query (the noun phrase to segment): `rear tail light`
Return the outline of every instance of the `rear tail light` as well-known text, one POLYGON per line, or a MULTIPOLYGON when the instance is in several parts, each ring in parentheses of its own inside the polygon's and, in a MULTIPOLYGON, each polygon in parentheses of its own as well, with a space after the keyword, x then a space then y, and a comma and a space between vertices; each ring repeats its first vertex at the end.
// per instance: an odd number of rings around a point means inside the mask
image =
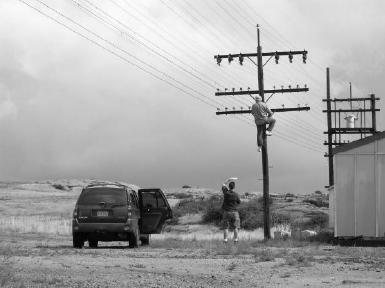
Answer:
POLYGON ((128 208, 127 216, 130 218, 132 215, 132 208, 131 204, 128 204, 127 208, 128 208))
POLYGON ((78 206, 76 205, 74 210, 73 213, 73 218, 77 218, 78 216, 78 206))

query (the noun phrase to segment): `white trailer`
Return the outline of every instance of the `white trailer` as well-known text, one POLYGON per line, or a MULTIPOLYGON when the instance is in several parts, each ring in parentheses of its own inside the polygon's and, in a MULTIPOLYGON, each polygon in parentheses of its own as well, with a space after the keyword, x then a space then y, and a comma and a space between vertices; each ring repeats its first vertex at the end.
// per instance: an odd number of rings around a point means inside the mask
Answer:
POLYGON ((333 149, 334 163, 334 177, 335 181, 334 190, 331 191, 329 199, 330 203, 331 224, 334 225, 334 233, 335 237, 365 237, 370 238, 381 237, 385 237, 385 132, 381 132, 369 137, 340 146, 333 149))

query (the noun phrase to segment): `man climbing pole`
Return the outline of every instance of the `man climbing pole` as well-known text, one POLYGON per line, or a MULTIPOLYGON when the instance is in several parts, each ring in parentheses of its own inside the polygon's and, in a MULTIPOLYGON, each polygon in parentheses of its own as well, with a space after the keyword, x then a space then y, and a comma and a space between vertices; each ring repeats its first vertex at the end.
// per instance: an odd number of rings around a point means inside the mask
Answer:
POLYGON ((273 113, 262 100, 262 99, 258 94, 255 98, 256 104, 255 102, 252 106, 252 110, 251 112, 255 119, 255 123, 257 127, 257 136, 258 150, 260 153, 263 143, 263 131, 265 124, 269 124, 268 128, 266 130, 266 134, 267 136, 271 136, 276 120, 272 117, 273 113))

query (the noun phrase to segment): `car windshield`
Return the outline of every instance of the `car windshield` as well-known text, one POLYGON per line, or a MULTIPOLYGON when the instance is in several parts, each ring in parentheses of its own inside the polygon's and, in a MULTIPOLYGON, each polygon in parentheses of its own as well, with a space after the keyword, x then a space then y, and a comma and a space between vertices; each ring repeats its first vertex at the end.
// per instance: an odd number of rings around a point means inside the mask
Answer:
POLYGON ((117 204, 126 203, 127 201, 127 197, 124 189, 119 188, 99 187, 97 188, 92 188, 84 189, 79 198, 78 204, 99 204, 100 202, 104 202, 110 204, 117 204))

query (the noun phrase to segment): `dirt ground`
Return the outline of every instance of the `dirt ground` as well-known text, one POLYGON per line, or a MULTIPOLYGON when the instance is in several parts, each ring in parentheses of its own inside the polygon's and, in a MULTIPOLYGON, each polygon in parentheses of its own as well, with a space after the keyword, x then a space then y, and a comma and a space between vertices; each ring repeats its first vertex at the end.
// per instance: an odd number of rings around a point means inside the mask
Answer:
POLYGON ((201 244, 193 241, 181 243, 171 241, 153 242, 151 246, 129 249, 125 243, 102 244, 98 249, 83 248, 79 250, 72 248, 71 238, 67 236, 53 236, 38 234, 23 234, 11 232, 0 235, 0 287, 385 287, 385 248, 360 248, 314 245, 299 247, 276 247, 261 243, 242 243, 237 244, 216 242, 201 244))

